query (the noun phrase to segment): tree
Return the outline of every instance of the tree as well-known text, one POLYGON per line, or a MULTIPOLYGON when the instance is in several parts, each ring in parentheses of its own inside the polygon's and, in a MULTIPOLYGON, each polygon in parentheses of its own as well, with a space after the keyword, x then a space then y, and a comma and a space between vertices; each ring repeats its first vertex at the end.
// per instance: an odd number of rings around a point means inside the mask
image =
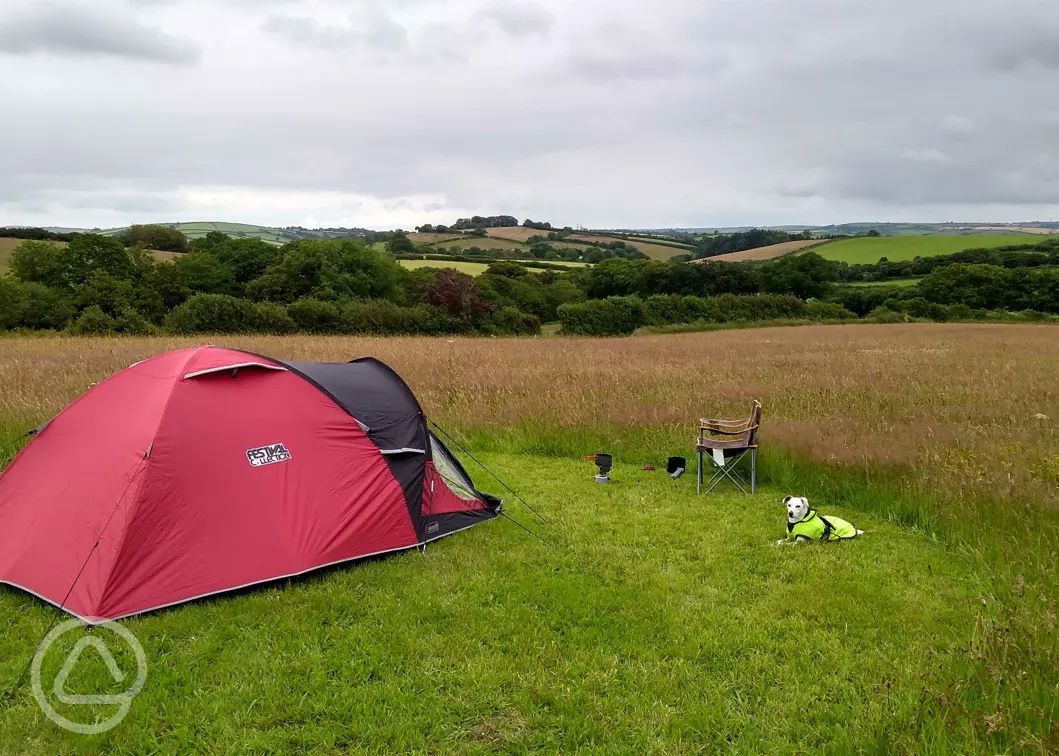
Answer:
POLYGON ((148 249, 179 252, 185 252, 189 249, 187 237, 175 228, 163 225, 152 224, 150 225, 134 225, 120 233, 118 237, 125 246, 140 246, 148 249))
POLYGON ((387 244, 387 249, 392 255, 413 253, 415 250, 415 246, 403 231, 396 231, 387 244))
POLYGON ((428 286, 426 292, 426 299, 428 303, 440 309, 456 319, 466 324, 472 324, 484 313, 489 310, 489 304, 481 298, 472 277, 454 270, 440 269, 437 274, 433 283, 428 286))

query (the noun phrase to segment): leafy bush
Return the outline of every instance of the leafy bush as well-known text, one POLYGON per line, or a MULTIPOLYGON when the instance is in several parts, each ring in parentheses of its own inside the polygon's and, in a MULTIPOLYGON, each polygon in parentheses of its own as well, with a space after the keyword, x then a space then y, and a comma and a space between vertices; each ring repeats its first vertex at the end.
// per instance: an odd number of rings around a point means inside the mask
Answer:
POLYGON ((83 335, 95 335, 113 333, 116 329, 116 320, 104 312, 99 305, 91 305, 83 311, 71 325, 69 330, 74 334, 83 335))
POLYGON ((218 294, 197 294, 171 311, 164 322, 166 330, 175 333, 229 333, 252 332, 260 330, 259 311, 252 302, 244 299, 218 294))
POLYGON ((706 301, 715 308, 718 314, 717 318, 720 322, 767 320, 785 318, 797 318, 805 316, 806 303, 798 297, 787 294, 766 294, 744 295, 725 294, 709 298, 706 301))
POLYGON ((8 278, 0 277, 0 328, 5 329, 23 328, 36 329, 63 329, 75 314, 74 306, 66 296, 41 284, 32 282, 22 282, 8 278))
POLYGON ((140 312, 130 306, 124 310, 119 316, 115 318, 115 327, 119 332, 130 335, 150 335, 157 330, 140 312))
POLYGON ((343 323, 342 312, 336 304, 315 299, 299 299, 287 307, 287 311, 299 330, 315 333, 332 333, 341 332, 343 323))
POLYGON ((719 311, 709 300, 695 296, 663 295, 653 295, 644 300, 644 304, 646 321, 653 325, 665 325, 697 322, 707 320, 715 321, 720 319, 719 311))
POLYGON ((907 314, 893 310, 885 306, 879 306, 870 312, 866 319, 874 323, 885 324, 902 323, 909 322, 912 318, 907 314))
POLYGON ((255 304, 256 331, 264 333, 281 334, 295 333, 299 330, 297 324, 288 312, 287 308, 282 305, 267 302, 255 304))
POLYGON ((508 306, 499 308, 493 311, 482 327, 482 331, 491 335, 536 335, 540 333, 540 319, 535 315, 524 313, 517 308, 508 306))
POLYGON ((646 323, 646 316, 643 302, 639 297, 625 296, 623 297, 610 297, 600 300, 590 300, 585 302, 564 304, 558 308, 558 316, 564 333, 600 336, 627 335, 646 323))
POLYGON ((818 300, 811 300, 805 304, 804 316, 814 320, 830 320, 853 319, 857 318, 856 314, 847 309, 840 304, 818 300))
POLYGON ((343 330, 352 333, 363 332, 383 335, 423 333, 427 334, 450 333, 465 331, 466 326, 437 309, 425 306, 403 307, 386 300, 355 301, 342 309, 343 330))

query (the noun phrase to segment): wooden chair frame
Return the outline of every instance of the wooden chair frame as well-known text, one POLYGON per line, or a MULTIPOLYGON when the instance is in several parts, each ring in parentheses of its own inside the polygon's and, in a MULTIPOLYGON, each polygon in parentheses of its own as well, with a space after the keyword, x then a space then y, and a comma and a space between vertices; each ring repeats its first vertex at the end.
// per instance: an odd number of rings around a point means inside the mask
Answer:
POLYGON ((757 448, 756 437, 761 418, 761 404, 754 400, 750 416, 744 420, 701 419, 696 443, 697 461, 697 493, 701 493, 703 485, 704 458, 709 451, 709 458, 714 466, 714 473, 707 484, 706 493, 710 492, 723 480, 728 479, 744 493, 748 484, 751 494, 756 493, 756 456, 757 448), (749 483, 742 477, 737 468, 741 460, 748 455, 750 464, 749 483), (725 458, 724 464, 718 464, 711 453, 718 449, 725 458), (711 436, 727 436, 732 438, 711 438, 711 436), (727 456, 730 451, 733 455, 730 461, 727 456))

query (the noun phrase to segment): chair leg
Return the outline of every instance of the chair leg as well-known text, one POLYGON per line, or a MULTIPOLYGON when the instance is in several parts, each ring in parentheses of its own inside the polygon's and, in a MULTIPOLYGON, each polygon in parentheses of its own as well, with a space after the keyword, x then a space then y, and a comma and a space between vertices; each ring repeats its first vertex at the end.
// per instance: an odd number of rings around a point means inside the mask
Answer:
POLYGON ((703 452, 699 449, 697 452, 697 464, 696 477, 697 481, 696 488, 697 495, 701 493, 703 478, 703 452))
POLYGON ((743 494, 747 493, 745 482, 741 477, 737 468, 740 461, 746 454, 748 450, 744 450, 725 464, 724 466, 717 466, 713 475, 707 484, 706 489, 707 494, 711 493, 714 488, 726 478, 734 484, 743 494))
POLYGON ((751 476, 750 485, 752 494, 756 494, 756 449, 751 449, 751 456, 750 460, 751 468, 751 476))

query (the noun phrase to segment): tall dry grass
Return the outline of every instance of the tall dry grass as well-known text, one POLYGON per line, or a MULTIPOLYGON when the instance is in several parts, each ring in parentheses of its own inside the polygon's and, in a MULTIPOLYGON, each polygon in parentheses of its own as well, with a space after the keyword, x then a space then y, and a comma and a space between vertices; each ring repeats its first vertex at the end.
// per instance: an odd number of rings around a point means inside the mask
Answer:
POLYGON ((755 397, 764 404, 763 442, 803 452, 821 461, 890 467, 910 484, 946 492, 986 492, 995 497, 1028 500, 1055 512, 1059 504, 1059 329, 1044 325, 942 325, 913 324, 773 328, 605 340, 581 339, 385 338, 235 336, 206 338, 33 338, 0 340, 0 424, 30 426, 49 417, 99 379, 152 354, 209 341, 290 359, 342 361, 370 354, 388 362, 408 380, 432 418, 463 430, 498 434, 566 432, 571 438, 610 442, 632 457, 688 449, 698 416, 740 416, 755 397), (659 448, 633 448, 648 441, 659 448))

